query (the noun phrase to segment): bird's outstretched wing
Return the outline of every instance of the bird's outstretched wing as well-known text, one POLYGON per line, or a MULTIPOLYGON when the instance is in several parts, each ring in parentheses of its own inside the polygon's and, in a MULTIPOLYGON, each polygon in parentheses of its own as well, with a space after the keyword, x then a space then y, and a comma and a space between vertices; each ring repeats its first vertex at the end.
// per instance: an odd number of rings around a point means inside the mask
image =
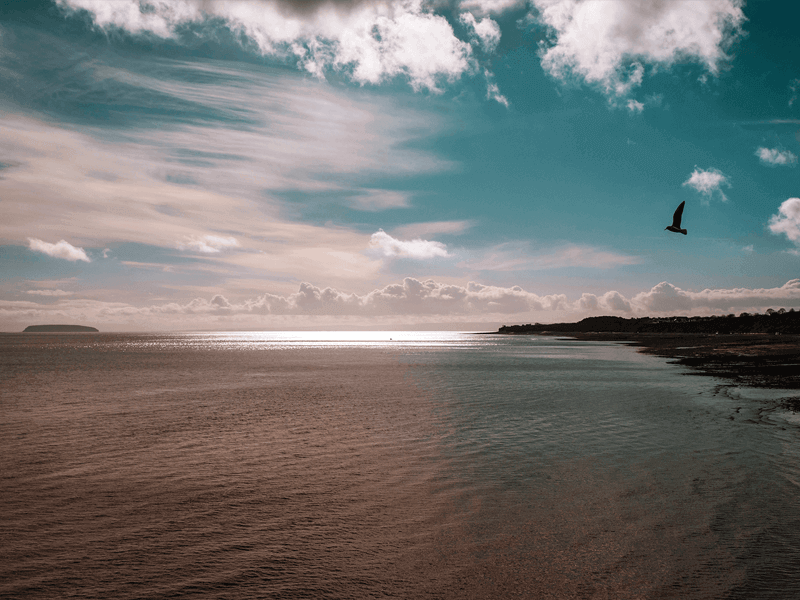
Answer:
POLYGON ((682 201, 675 211, 673 217, 673 221, 672 226, 676 228, 680 229, 681 225, 682 215, 684 209, 685 201, 682 201))

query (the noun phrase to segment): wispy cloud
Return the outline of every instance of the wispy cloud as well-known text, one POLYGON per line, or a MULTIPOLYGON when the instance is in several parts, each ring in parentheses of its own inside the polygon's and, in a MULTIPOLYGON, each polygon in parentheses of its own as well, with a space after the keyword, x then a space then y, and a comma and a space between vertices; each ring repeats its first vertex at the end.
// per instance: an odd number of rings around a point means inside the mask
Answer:
POLYGON ((44 254, 54 258, 62 259, 74 262, 77 261, 91 262, 83 248, 75 247, 63 239, 56 243, 48 243, 36 238, 28 238, 29 246, 30 250, 44 254))
MULTIPOLYGON (((254 117, 252 125, 171 123, 168 127, 125 130, 125 136, 111 135, 96 127, 71 128, 12 114, 0 115, 0 155, 14 161, 16 167, 4 170, 3 218, 0 222, 0 237, 27 244, 25 235, 41 240, 66 232, 99 248, 131 242, 166 249, 182 248, 203 253, 205 258, 267 277, 314 279, 322 269, 336 286, 375 276, 382 262, 364 255, 365 234, 349 228, 307 224, 285 207, 284 194, 290 191, 323 197, 337 195, 340 204, 372 211, 409 206, 411 193, 362 185, 378 177, 386 178, 447 170, 453 165, 414 143, 422 135, 433 135, 444 126, 439 116, 398 105, 389 97, 369 97, 267 69, 252 73, 247 65, 169 62, 160 63, 160 78, 136 75, 137 84, 212 108, 221 104, 236 105, 254 117), (235 247, 206 236, 233 238, 249 252, 229 252, 235 247), (167 175, 180 171, 181 180, 167 175), (231 78, 237 85, 224 85, 231 78)), ((196 269, 200 263, 192 263, 185 268, 196 269)))
POLYGON ((800 246, 800 198, 789 198, 780 205, 778 214, 771 216, 768 227, 772 233, 778 235, 782 234, 786 235, 789 240, 800 246))
POLYGON ((726 51, 741 34, 741 28, 745 20, 740 0, 709 0, 701 2, 642 2, 634 0, 607 2, 600 0, 531 0, 535 10, 533 19, 547 26, 550 32, 550 39, 541 49, 542 65, 552 76, 564 80, 575 78, 599 87, 611 97, 625 97, 642 83, 647 66, 668 67, 677 62, 692 59, 704 66, 709 73, 716 75, 727 56, 726 51))
POLYGON ((684 186, 690 186, 705 196, 703 197, 710 198, 716 191, 724 203, 729 200, 722 190, 722 186, 730 187, 729 179, 719 170, 712 168, 705 170, 695 168, 688 180, 683 183, 684 186))
POLYGON ((459 234, 464 232, 473 227, 475 223, 469 220, 457 220, 455 221, 445 221, 414 223, 405 225, 398 227, 393 230, 394 235, 405 238, 418 238, 440 234, 459 234))
POLYGON ((476 271, 513 271, 557 269, 570 267, 607 269, 625 265, 636 264, 640 262, 639 258, 585 245, 569 244, 545 250, 532 250, 529 244, 518 242, 507 242, 484 250, 476 257, 459 263, 459 267, 476 271))
POLYGON ((763 164, 770 166, 794 166, 797 161, 797 156, 788 150, 780 150, 776 148, 771 149, 764 147, 759 147, 755 153, 763 164))
POLYGON ((798 95, 798 90, 800 90, 800 77, 791 81, 789 85, 789 89, 790 95, 788 105, 790 108, 797 99, 798 95))
POLYGON ((37 289, 33 290, 27 290, 26 293, 31 295, 35 295, 49 297, 60 297, 69 296, 74 294, 74 292, 64 291, 60 289, 37 289))
POLYGON ((391 257, 399 257, 417 259, 429 259, 437 257, 449 257, 446 245, 440 242, 419 239, 407 240, 400 240, 393 237, 386 233, 382 229, 372 235, 370 239, 370 247, 379 250, 384 256, 391 257))

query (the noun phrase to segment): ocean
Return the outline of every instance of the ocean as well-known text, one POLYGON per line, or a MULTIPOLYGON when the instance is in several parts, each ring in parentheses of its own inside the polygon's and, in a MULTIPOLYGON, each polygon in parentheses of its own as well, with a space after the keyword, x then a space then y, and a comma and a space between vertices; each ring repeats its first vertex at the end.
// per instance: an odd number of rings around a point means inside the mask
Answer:
POLYGON ((531 336, 509 336, 443 332, 227 332, 174 334, 0 334, 0 598, 614 598, 800 598, 800 416, 782 407, 781 399, 797 392, 736 387, 618 343, 531 336))

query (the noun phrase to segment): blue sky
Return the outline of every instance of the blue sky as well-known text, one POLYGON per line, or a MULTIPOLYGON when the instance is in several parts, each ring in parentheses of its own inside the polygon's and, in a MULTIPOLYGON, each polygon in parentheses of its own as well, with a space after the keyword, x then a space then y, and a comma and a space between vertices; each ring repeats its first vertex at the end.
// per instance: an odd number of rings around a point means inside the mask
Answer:
POLYGON ((225 0, 59 0, 7 3, 0 9, 0 330, 13 331, 33 323, 74 322, 115 330, 394 327, 563 321, 594 315, 728 314, 800 306, 800 194, 797 165, 800 146, 800 47, 786 4, 765 1, 495 0, 404 2, 225 0), (687 237, 663 231, 682 200, 687 237))

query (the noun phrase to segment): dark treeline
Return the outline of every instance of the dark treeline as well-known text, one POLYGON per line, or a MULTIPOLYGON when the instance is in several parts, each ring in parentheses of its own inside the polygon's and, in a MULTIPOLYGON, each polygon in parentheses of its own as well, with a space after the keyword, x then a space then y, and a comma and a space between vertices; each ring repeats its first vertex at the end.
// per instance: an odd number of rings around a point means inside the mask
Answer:
POLYGON ((503 326, 497 332, 507 334, 543 333, 549 332, 612 333, 676 333, 733 334, 759 333, 776 334, 800 334, 800 312, 782 309, 776 310, 769 309, 765 314, 756 314, 742 313, 738 316, 731 314, 726 316, 692 317, 675 316, 671 317, 659 317, 625 318, 613 316, 603 316, 586 318, 576 323, 534 324, 503 326))

